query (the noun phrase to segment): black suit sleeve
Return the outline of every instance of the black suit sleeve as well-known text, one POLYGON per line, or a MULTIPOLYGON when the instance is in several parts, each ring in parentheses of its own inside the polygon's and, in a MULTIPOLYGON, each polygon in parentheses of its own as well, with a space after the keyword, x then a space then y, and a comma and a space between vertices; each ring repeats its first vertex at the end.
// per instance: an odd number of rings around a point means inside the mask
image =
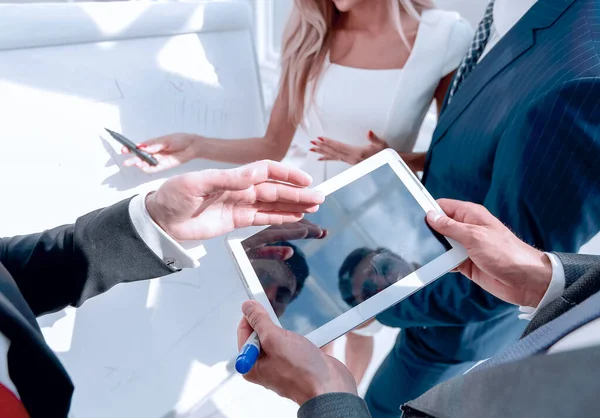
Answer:
POLYGON ((564 269, 566 282, 565 289, 562 295, 540 310, 530 322, 523 334, 523 338, 540 327, 555 319, 600 291, 600 256, 577 254, 555 253, 562 262, 564 269))
POLYGON ((371 416, 364 401, 360 398, 349 393, 330 393, 313 398, 304 404, 298 411, 298 418, 370 418, 371 416))
MULTIPOLYGON (((600 256, 594 255, 563 253, 554 253, 560 260, 563 266, 565 275, 565 288, 567 289, 588 272, 593 269, 600 268, 600 256)), ((598 278, 599 282, 600 278, 598 278)))
POLYGON ((88 299, 104 292, 119 283, 149 279, 166 275, 175 272, 155 255, 138 234, 129 216, 129 199, 107 208, 93 212, 79 218, 74 224, 59 227, 37 234, 0 239, 0 261, 14 278, 22 294, 36 316, 60 310, 68 305, 79 306, 88 299))

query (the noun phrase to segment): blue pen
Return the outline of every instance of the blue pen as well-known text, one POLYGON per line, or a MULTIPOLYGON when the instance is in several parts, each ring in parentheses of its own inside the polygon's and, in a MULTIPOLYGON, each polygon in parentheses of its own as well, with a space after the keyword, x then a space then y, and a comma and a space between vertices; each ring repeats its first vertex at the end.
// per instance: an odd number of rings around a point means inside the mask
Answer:
POLYGON ((237 372, 241 374, 245 374, 249 372, 252 368, 256 362, 259 356, 260 352, 260 342, 257 334, 255 330, 249 337, 244 344, 236 360, 235 364, 235 368, 237 372))

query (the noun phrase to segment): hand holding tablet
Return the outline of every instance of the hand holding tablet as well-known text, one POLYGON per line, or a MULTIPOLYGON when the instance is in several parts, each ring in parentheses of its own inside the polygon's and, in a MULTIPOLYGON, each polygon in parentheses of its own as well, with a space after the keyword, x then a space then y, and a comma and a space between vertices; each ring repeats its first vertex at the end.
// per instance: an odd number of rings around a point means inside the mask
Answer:
POLYGON ((386 150, 350 168, 345 172, 316 187, 327 197, 317 213, 307 215, 302 225, 287 224, 277 227, 247 229, 231 234, 227 241, 249 295, 264 307, 276 325, 304 336, 317 345, 323 346, 405 298, 463 262, 466 258, 466 251, 459 244, 434 232, 425 221, 426 213, 431 210, 442 211, 435 201, 394 151, 386 150))

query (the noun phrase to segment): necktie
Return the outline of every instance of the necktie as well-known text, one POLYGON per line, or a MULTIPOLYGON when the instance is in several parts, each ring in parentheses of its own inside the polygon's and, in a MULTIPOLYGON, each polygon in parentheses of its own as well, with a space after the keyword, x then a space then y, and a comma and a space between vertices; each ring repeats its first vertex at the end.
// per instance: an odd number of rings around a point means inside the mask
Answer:
POLYGON ((20 401, 10 390, 0 383, 0 417, 5 418, 29 418, 29 415, 20 401))
POLYGON ((461 85, 476 66, 486 46, 489 39, 493 22, 493 12, 495 0, 491 0, 485 12, 483 19, 480 23, 471 46, 459 67, 458 68, 448 96, 448 105, 461 85))

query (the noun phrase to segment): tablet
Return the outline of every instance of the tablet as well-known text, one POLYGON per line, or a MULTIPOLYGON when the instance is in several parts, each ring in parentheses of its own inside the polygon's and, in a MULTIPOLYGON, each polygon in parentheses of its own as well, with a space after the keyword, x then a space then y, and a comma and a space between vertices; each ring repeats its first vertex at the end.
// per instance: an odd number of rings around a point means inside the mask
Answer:
POLYGON ((462 263, 467 257, 465 249, 455 241, 443 237, 433 231, 426 222, 426 213, 431 210, 442 210, 394 150, 385 150, 362 162, 316 187, 326 195, 325 201, 316 213, 308 215, 299 223, 239 230, 229 235, 226 240, 248 294, 263 305, 275 323, 285 329, 301 334, 318 346, 323 346, 362 324, 388 308, 404 299, 462 263))

